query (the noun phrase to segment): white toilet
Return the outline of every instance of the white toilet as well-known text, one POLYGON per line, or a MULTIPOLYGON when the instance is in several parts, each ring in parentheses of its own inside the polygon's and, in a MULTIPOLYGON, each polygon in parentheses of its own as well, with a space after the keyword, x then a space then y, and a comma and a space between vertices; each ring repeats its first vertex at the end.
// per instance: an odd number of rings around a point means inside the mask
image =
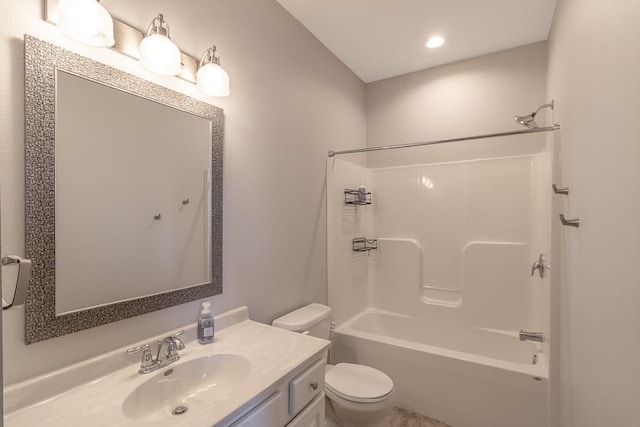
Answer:
MULTIPOLYGON (((340 363, 336 365, 327 365, 325 373, 326 416, 328 425, 334 425, 348 427, 363 426, 372 427, 385 426, 395 399, 395 394, 392 380, 385 374, 378 370, 367 366, 347 363, 340 363)), ((329 339, 331 325, 331 308, 324 305, 313 303, 283 316, 273 321, 272 326, 325 339, 329 339)))

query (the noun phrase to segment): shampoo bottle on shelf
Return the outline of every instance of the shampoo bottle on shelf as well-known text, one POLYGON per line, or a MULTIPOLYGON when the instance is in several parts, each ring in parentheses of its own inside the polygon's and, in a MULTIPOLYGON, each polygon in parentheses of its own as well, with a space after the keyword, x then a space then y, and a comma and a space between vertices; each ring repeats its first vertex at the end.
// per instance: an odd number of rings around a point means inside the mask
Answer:
POLYGON ((197 317, 197 330, 198 342, 201 344, 208 344, 214 342, 214 319, 210 310, 211 302, 203 302, 200 307, 200 311, 197 317))

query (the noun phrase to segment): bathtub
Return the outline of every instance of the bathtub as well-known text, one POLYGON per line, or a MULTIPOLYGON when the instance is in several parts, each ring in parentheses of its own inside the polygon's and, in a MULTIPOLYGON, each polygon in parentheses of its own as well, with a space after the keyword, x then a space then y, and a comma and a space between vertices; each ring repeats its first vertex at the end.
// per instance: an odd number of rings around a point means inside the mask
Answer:
POLYGON ((397 395, 396 406, 440 420, 454 427, 543 427, 548 425, 548 406, 547 397, 548 369, 547 358, 540 343, 522 342, 518 340, 518 331, 509 331, 470 327, 443 328, 437 322, 369 308, 334 330, 332 354, 333 363, 347 362, 368 365, 381 370, 392 378, 397 395))

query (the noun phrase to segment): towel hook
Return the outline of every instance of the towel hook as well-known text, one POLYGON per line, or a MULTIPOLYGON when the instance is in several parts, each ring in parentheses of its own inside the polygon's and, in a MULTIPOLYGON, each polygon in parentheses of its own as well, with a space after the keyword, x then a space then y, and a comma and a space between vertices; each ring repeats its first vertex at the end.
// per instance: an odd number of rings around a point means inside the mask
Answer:
POLYGON ((556 184, 552 184, 552 188, 555 194, 569 195, 569 187, 565 187, 559 188, 556 184))
POLYGON ((562 225, 567 226, 575 227, 578 228, 580 224, 580 222, 579 218, 570 219, 566 219, 563 213, 559 215, 562 225))

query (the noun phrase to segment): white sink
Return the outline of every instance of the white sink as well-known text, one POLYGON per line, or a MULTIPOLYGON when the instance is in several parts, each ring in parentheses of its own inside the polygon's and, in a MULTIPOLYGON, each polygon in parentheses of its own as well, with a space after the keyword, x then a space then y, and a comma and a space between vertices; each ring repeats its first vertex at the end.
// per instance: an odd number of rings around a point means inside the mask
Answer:
POLYGON ((182 363, 178 362, 156 372, 146 381, 133 390, 127 397, 123 403, 123 412, 129 419, 144 421, 160 421, 170 419, 176 419, 189 412, 205 409, 214 402, 222 400, 230 395, 243 382, 250 372, 251 365, 249 361, 241 356, 233 354, 213 354, 182 363))

